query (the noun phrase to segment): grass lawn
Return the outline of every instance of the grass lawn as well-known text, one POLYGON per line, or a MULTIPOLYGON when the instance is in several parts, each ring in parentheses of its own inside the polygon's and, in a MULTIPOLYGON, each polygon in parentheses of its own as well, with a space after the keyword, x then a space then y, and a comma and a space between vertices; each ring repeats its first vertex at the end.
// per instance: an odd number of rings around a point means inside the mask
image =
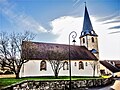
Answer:
MULTIPOLYGON (((69 80, 69 77, 67 76, 61 76, 56 79, 55 77, 51 76, 48 76, 44 77, 34 77, 22 78, 18 79, 12 78, 0 78, 0 88, 3 87, 13 84, 19 82, 26 80, 40 80, 42 81, 45 80, 43 81, 47 80, 51 80, 49 81, 54 80, 69 80)), ((72 80, 79 80, 92 79, 100 79, 104 77, 86 77, 80 76, 82 77, 78 76, 74 76, 73 75, 72 80)))

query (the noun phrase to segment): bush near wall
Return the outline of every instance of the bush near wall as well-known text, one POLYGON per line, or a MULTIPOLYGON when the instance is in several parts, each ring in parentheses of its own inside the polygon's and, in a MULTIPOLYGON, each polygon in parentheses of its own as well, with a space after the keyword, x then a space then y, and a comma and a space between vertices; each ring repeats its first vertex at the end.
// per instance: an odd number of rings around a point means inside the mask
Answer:
POLYGON ((15 74, 11 71, 8 70, 4 72, 5 75, 10 74, 15 74))

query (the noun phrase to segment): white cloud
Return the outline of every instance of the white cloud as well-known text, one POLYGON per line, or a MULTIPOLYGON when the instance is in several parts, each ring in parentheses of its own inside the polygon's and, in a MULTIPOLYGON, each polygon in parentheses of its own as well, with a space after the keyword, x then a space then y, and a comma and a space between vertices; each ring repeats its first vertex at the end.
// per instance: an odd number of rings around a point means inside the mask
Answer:
MULTIPOLYGON (((69 37, 68 39, 68 37, 70 32, 75 31, 76 31, 78 35, 77 36, 76 40, 78 40, 78 38, 79 38, 82 27, 82 24, 77 22, 81 22, 82 20, 82 18, 80 17, 76 17, 78 18, 67 16, 65 16, 54 20, 53 22, 52 20, 52 26, 53 28, 52 33, 54 34, 58 34, 59 36, 56 41, 58 43, 63 43, 67 44, 68 42, 69 37)), ((78 42, 77 44, 79 44, 78 42)))
POLYGON ((40 25, 40 23, 35 20, 35 19, 28 15, 24 13, 20 12, 19 11, 15 12, 16 8, 15 2, 14 4, 9 2, 6 0, 2 0, 0 4, 2 5, 0 8, 2 12, 2 14, 6 16, 8 20, 16 25, 19 25, 17 26, 21 27, 25 29, 32 30, 37 30, 41 32, 47 32, 47 30, 43 27, 40 25))
MULTIPOLYGON (((113 24, 112 23, 108 24, 103 24, 100 22, 96 22, 96 19, 93 17, 91 17, 92 24, 95 31, 98 35, 99 44, 100 58, 102 60, 108 59, 110 60, 119 59, 120 57, 120 34, 114 34, 112 35, 107 33, 111 32, 107 29, 111 26, 113 26, 113 24)), ((78 35, 77 36, 76 41, 78 42, 75 44, 80 45, 79 37, 82 30, 83 22, 83 18, 81 17, 77 17, 63 16, 65 17, 61 17, 52 21, 52 24, 51 24, 53 28, 52 33, 59 35, 60 36, 56 39, 56 43, 67 44, 68 44, 68 37, 70 32, 72 31, 76 31, 78 35)), ((114 25, 117 25, 115 22, 114 25)), ((72 42, 72 39, 71 40, 72 42)))

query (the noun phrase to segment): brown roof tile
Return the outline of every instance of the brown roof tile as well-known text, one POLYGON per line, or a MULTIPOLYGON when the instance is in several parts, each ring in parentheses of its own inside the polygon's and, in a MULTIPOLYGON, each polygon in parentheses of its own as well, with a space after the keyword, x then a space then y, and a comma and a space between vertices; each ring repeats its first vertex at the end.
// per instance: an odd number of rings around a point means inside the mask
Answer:
MULTIPOLYGON (((47 60, 48 59, 47 55, 48 57, 47 53, 50 51, 54 51, 52 52, 60 51, 58 52, 62 53, 66 54, 64 58, 64 60, 68 60, 69 59, 68 55, 69 57, 69 45, 61 44, 46 43, 36 42, 29 42, 23 41, 22 46, 22 57, 26 59, 27 57, 27 59, 36 60, 40 60, 45 59, 47 60)), ((86 47, 82 46, 70 45, 70 53, 71 51, 70 58, 72 60, 97 60, 97 59, 86 47)), ((56 60, 55 56, 53 59, 56 60)))

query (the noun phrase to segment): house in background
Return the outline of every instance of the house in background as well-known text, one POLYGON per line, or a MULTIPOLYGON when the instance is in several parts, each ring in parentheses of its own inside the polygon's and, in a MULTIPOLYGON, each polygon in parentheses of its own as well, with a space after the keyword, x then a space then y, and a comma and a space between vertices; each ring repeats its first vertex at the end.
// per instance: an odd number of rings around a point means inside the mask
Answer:
POLYGON ((111 74, 112 72, 113 76, 117 76, 120 77, 120 60, 104 60, 99 62, 104 66, 104 68, 100 70, 104 71, 103 75, 104 73, 107 74, 111 74), (106 68, 106 69, 105 70, 105 68, 106 68))
MULTIPOLYGON (((54 55, 54 51, 55 52, 59 51, 57 52, 63 53, 63 57, 62 63, 63 61, 63 67, 60 69, 59 76, 69 76, 69 45, 61 44, 46 43, 36 42, 28 42, 24 41, 23 43, 22 54, 24 59, 29 59, 29 61, 22 66, 20 73, 20 77, 40 76, 54 76, 54 72, 53 71, 50 63, 48 59, 48 52, 52 52, 50 56, 55 56, 51 58, 54 60, 57 60, 57 57, 61 55, 54 55)), ((99 76, 100 75, 99 71, 99 60, 98 41, 97 36, 98 38, 98 36, 93 29, 90 18, 89 17, 88 10, 87 12, 87 8, 85 5, 85 10, 83 28, 81 34, 79 40, 80 38, 80 46, 72 45, 70 45, 70 50, 71 68, 71 75, 74 76, 93 76, 94 70, 95 72, 95 76, 99 76)))

